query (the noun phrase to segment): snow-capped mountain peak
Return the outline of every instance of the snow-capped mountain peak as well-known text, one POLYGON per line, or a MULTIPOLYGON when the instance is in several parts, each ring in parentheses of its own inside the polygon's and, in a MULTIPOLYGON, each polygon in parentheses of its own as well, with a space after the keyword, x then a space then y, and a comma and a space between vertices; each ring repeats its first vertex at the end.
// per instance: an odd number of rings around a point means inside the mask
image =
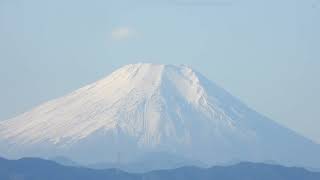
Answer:
POLYGON ((303 144, 310 147, 308 151, 320 150, 318 146, 289 130, 280 126, 250 109, 228 93, 188 66, 182 65, 178 66, 172 65, 152 64, 140 63, 127 65, 115 71, 110 75, 96 82, 79 89, 63 97, 45 103, 19 116, 0 123, 0 152, 12 157, 27 156, 36 156, 45 157, 64 156, 79 161, 86 162, 113 161, 117 153, 122 152, 124 161, 130 161, 147 152, 162 152, 169 153, 208 163, 225 162, 237 159, 249 161, 275 160, 285 163, 307 164, 312 165, 316 164, 314 159, 296 157, 297 154, 303 152, 299 145, 303 144), (298 149, 289 153, 283 153, 287 146, 298 149))

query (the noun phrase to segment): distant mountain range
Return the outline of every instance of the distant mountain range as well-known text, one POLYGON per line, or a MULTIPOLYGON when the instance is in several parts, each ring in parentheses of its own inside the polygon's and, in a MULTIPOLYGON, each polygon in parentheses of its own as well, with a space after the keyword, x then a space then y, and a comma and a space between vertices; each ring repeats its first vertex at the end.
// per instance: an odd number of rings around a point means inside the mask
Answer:
POLYGON ((84 167, 94 169, 107 169, 116 168, 127 172, 138 173, 148 172, 154 170, 173 169, 185 166, 207 167, 209 166, 200 162, 194 161, 180 157, 171 154, 163 153, 147 153, 142 156, 134 162, 127 163, 117 162, 102 162, 90 164, 82 164, 62 156, 58 157, 49 158, 47 159, 58 163, 65 166, 84 167))
POLYGON ((320 180, 320 173, 308 171, 302 168, 285 167, 281 166, 258 163, 241 163, 230 166, 218 166, 205 169, 194 167, 185 167, 169 170, 160 170, 137 174, 124 172, 116 169, 100 170, 95 170, 86 168, 78 167, 64 166, 52 161, 35 158, 25 158, 18 160, 9 160, 0 158, 0 179, 3 180, 320 180))
POLYGON ((120 169, 127 172, 140 173, 156 170, 171 169, 173 169, 185 166, 187 166, 208 167, 208 165, 204 164, 201 162, 188 159, 170 154, 164 153, 146 153, 146 154, 140 157, 140 158, 133 162, 129 163, 98 163, 86 165, 84 166, 87 167, 95 169, 104 169, 115 168, 120 169))

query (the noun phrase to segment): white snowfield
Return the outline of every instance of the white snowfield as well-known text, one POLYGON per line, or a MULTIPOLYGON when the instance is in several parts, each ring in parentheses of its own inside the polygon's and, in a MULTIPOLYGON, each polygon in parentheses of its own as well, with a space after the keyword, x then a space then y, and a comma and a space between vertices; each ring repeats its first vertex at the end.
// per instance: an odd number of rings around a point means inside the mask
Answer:
POLYGON ((320 167, 320 146, 288 129, 281 126, 252 110, 224 90, 208 80, 201 74, 186 66, 147 64, 141 64, 125 65, 105 78, 75 91, 70 94, 43 104, 19 116, 0 123, 0 156, 10 157, 14 158, 28 156, 46 157, 63 156, 83 163, 106 162, 112 162, 116 160, 117 154, 121 153, 122 161, 130 162, 145 153, 152 152, 163 152, 177 155, 210 164, 221 163, 233 161, 274 161, 281 164, 314 167, 320 167))

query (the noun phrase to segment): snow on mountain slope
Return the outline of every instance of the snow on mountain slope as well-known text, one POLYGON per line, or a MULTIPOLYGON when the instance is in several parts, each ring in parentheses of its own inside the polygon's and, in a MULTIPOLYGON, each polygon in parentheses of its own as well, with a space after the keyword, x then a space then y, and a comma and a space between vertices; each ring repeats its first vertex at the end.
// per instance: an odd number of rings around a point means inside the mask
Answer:
POLYGON ((165 152, 212 164, 237 160, 256 161, 274 160, 283 164, 320 167, 319 146, 289 130, 280 126, 250 109, 232 96, 197 72, 186 66, 181 66, 150 64, 130 64, 117 70, 107 77, 61 98, 50 101, 32 110, 12 119, 0 123, 0 153, 10 157, 34 156, 43 157, 63 156, 78 161, 88 163, 117 161, 117 154, 121 153, 121 160, 128 162, 133 160, 147 152, 165 152))

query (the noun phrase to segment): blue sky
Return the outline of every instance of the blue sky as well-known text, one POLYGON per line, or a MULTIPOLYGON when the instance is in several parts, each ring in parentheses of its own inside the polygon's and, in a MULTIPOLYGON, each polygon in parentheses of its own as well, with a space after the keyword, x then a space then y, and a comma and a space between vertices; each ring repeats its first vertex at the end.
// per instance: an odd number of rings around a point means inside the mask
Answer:
POLYGON ((320 114, 319 110, 320 94, 320 0, 223 0, 219 1, 169 0, 158 1, 154 0, 92 0, 88 1, 76 0, 57 0, 53 1, 37 0, 0 0, 0 100, 0 119, 3 120, 14 116, 50 99, 58 97, 107 75, 114 70, 128 63, 149 62, 171 64, 187 64, 196 69, 242 100, 254 109, 320 143, 320 114))

